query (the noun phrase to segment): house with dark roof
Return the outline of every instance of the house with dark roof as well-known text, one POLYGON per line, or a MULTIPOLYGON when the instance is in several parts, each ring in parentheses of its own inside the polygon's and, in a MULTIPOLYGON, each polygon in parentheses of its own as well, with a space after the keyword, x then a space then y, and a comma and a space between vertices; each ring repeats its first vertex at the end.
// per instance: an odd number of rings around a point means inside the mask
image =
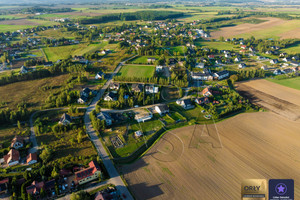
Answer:
POLYGON ((101 71, 100 71, 96 74, 95 79, 99 80, 97 79, 103 79, 105 75, 105 73, 101 71))
POLYGON ((112 126, 113 121, 112 117, 106 112, 100 112, 97 116, 98 119, 103 120, 105 121, 106 125, 110 126, 111 124, 112 126))
POLYGON ((19 151, 15 149, 11 149, 8 153, 8 154, 4 156, 4 159, 6 163, 10 166, 16 165, 19 164, 20 156, 19 151))
POLYGON ((277 64, 278 62, 278 60, 277 59, 274 59, 270 60, 270 63, 273 64, 277 64))
POLYGON ((213 74, 213 78, 214 77, 219 80, 221 80, 225 78, 229 77, 229 71, 225 70, 221 70, 223 71, 216 72, 213 74))
POLYGON ((194 108, 194 104, 193 106, 191 99, 186 99, 182 100, 177 100, 176 103, 181 106, 185 109, 190 109, 194 108))
POLYGON ((80 185, 84 184, 85 183, 89 182, 98 178, 101 177, 101 171, 100 167, 98 163, 94 161, 91 161, 88 168, 75 172, 75 182, 80 185))
POLYGON ((11 143, 11 148, 18 149, 23 147, 24 145, 24 141, 23 137, 17 135, 17 136, 14 137, 11 143))
POLYGON ((72 121, 72 120, 71 116, 65 113, 64 113, 61 118, 59 122, 59 124, 66 125, 70 124, 72 121))
POLYGON ((147 85, 146 87, 145 85, 145 90, 146 94, 154 94, 158 93, 159 89, 158 87, 151 85, 147 85))
POLYGON ((24 66, 23 65, 20 69, 20 73, 19 71, 20 74, 24 74, 29 72, 29 69, 24 66))
POLYGON ((133 86, 131 88, 133 92, 142 92, 143 90, 143 84, 139 84, 135 83, 131 85, 133 86))
POLYGON ((81 94, 82 96, 89 97, 89 96, 91 92, 92 91, 88 88, 84 88, 83 90, 82 88, 81 94))
POLYGON ((79 99, 78 97, 77 103, 82 104, 83 104, 87 103, 88 99, 86 96, 81 95, 79 99))
POLYGON ((246 68, 247 67, 245 63, 241 63, 237 66, 241 69, 246 68))
POLYGON ((112 92, 109 92, 105 95, 104 100, 105 101, 116 101, 117 99, 117 98, 116 94, 112 92))
POLYGON ((9 178, 4 178, 6 179, 0 180, 0 195, 5 194, 9 193, 8 192, 9 180, 9 178))
POLYGON ((55 190, 55 183, 56 183, 55 179, 51 179, 53 180, 50 180, 44 183, 46 184, 44 185, 45 191, 50 192, 55 190))
POLYGON ((212 80, 213 78, 213 77, 209 71, 207 70, 202 71, 204 72, 191 72, 191 78, 194 80, 212 80))
POLYGON ((169 109, 168 105, 164 104, 156 106, 155 105, 155 110, 158 114, 162 115, 168 113, 169 113, 169 109))

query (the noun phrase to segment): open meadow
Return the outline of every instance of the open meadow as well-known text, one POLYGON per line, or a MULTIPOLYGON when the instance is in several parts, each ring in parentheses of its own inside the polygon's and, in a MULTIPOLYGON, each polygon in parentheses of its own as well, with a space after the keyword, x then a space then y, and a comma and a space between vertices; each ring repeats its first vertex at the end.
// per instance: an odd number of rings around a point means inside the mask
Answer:
POLYGON ((118 76, 124 77, 128 77, 145 78, 149 78, 153 77, 155 69, 155 67, 153 66, 134 65, 133 65, 124 65, 122 67, 118 73, 118 76))
MULTIPOLYGON (((270 112, 261 112, 259 113, 252 113, 242 114, 216 124, 206 125, 198 125, 185 127, 170 131, 163 136, 142 158, 132 164, 123 166, 123 173, 131 191, 137 199, 204 199, 208 200, 223 199, 240 199, 240 192, 241 182, 245 179, 294 178, 296 184, 300 179, 300 157, 298 153, 300 150, 299 138, 299 122, 290 121, 280 116, 270 112)), ((300 198, 300 187, 297 183, 295 186, 295 199, 300 198)))

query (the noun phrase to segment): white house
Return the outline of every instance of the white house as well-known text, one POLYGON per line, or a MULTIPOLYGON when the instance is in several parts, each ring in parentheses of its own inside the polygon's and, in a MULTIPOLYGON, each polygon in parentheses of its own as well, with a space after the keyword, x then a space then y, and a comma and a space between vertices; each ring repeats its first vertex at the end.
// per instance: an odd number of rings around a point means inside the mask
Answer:
POLYGON ((214 76, 216 79, 221 80, 225 78, 229 77, 229 71, 225 70, 223 70, 218 72, 217 72, 213 74, 213 78, 214 76))
POLYGON ((237 66, 241 69, 246 68, 246 64, 245 63, 241 63, 237 66))
POLYGON ((28 73, 29 71, 29 69, 24 66, 22 66, 19 73, 22 74, 28 73))
POLYGON ((159 89, 158 87, 152 86, 145 86, 145 92, 148 94, 154 94, 158 93, 159 89))
POLYGON ((163 66, 159 65, 157 66, 156 67, 156 72, 161 72, 163 70, 163 66))
POLYGON ((204 63, 196 63, 195 67, 198 68, 199 68, 203 69, 204 67, 204 63))
POLYGON ((137 137, 137 138, 142 136, 144 134, 140 131, 136 131, 135 133, 135 137, 137 137))
POLYGON ((186 99, 182 100, 177 100, 176 103, 181 106, 185 109, 189 109, 194 108, 194 104, 193 106, 191 99, 186 99))
POLYGON ((169 112, 169 107, 165 104, 161 105, 155 106, 155 109, 157 113, 161 115, 165 114, 169 112))
POLYGON ((274 59, 270 60, 270 63, 273 64, 277 64, 278 62, 278 60, 277 59, 274 59))
POLYGON ((96 74, 95 79, 99 80, 97 79, 103 79, 105 75, 101 70, 100 72, 99 72, 96 74))
POLYGON ((146 112, 146 111, 144 112, 136 112, 135 115, 135 120, 138 122, 144 122, 148 120, 152 119, 153 116, 151 112, 146 112))
POLYGON ((202 72, 191 72, 191 78, 194 80, 212 80, 213 78, 213 77, 209 71, 206 70, 202 72))

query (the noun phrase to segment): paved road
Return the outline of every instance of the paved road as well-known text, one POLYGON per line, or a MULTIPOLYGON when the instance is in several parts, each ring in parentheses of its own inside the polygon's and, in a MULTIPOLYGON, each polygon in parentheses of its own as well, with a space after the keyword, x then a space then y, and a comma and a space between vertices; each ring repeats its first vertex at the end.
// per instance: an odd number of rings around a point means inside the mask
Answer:
POLYGON ((97 102, 103 95, 105 91, 109 86, 112 81, 114 75, 118 72, 125 61, 122 61, 116 68, 114 72, 107 81, 105 85, 101 88, 97 95, 93 100, 90 105, 87 109, 85 114, 84 119, 85 124, 87 133, 90 137, 90 139, 93 143, 97 150, 98 154, 101 158, 106 169, 110 177, 110 178, 109 182, 115 185, 117 189, 121 194, 125 194, 127 200, 133 200, 133 198, 119 174, 104 147, 102 143, 99 139, 96 132, 93 128, 89 117, 90 112, 94 110, 97 102))

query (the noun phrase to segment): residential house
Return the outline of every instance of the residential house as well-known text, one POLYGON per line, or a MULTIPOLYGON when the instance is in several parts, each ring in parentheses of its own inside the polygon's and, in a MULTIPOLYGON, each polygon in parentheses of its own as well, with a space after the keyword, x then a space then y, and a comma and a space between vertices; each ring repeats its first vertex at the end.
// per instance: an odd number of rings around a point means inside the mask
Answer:
POLYGON ((20 74, 24 74, 29 72, 29 69, 24 66, 23 65, 20 69, 20 73, 19 71, 20 74))
POLYGON ((286 57, 282 59, 282 61, 287 62, 291 62, 293 60, 291 59, 286 57))
POLYGON ((44 181, 39 182, 35 181, 33 181, 31 185, 27 187, 26 186, 26 190, 27 194, 35 195, 39 195, 42 188, 43 190, 45 185, 44 181))
POLYGON ((212 93, 208 87, 204 89, 203 89, 201 93, 203 96, 207 97, 212 96, 212 93))
POLYGON ((113 90, 119 90, 120 84, 118 83, 111 83, 110 85, 110 89, 113 90))
POLYGON ((274 70, 273 74, 278 75, 282 74, 282 71, 279 69, 275 69, 277 70, 274 70))
POLYGON ((237 57, 233 60, 236 62, 241 62, 241 58, 239 57, 237 57))
POLYGON ((6 179, 0 180, 0 195, 5 194, 9 193, 8 192, 9 184, 9 178, 4 178, 6 179))
POLYGON ((195 102, 200 105, 209 103, 209 99, 206 97, 200 97, 202 98, 197 98, 196 97, 195 102))
POLYGON ((219 80, 221 80, 225 78, 229 77, 229 71, 225 70, 221 70, 223 71, 216 72, 213 74, 213 78, 214 77, 219 80))
POLYGON ((99 120, 104 120, 107 126, 108 126, 112 125, 113 121, 112 117, 106 112, 100 112, 97 116, 97 118, 101 119, 99 120))
POLYGON ((245 45, 241 45, 242 50, 243 49, 246 49, 248 47, 245 45))
POLYGON ((138 138, 142 136, 144 134, 140 131, 135 131, 135 134, 134 134, 136 138, 138 138))
POLYGON ((295 60, 299 60, 299 57, 297 56, 293 56, 292 59, 295 60))
POLYGON ((147 60, 148 63, 154 63, 156 60, 156 58, 154 57, 148 57, 147 60))
POLYGON ((89 167, 80 171, 75 172, 75 182, 80 185, 84 184, 85 183, 89 182, 98 178, 101 177, 102 172, 101 171, 100 167, 98 163, 94 161, 92 161, 89 163, 89 167))
POLYGON ((185 109, 189 109, 194 108, 194 104, 193 106, 191 99, 186 99, 182 100, 177 100, 176 103, 181 106, 185 109))
POLYGON ((88 88, 84 88, 83 90, 82 88, 81 94, 80 92, 81 96, 87 97, 88 98, 91 92, 92 91, 88 88))
POLYGON ((53 180, 50 180, 46 182, 45 183, 44 187, 46 192, 51 193, 51 192, 55 192, 55 186, 56 182, 55 179, 51 179, 53 180))
POLYGON ((225 58, 231 58, 231 54, 229 53, 225 53, 225 58))
POLYGON ((241 69, 246 68, 247 67, 245 63, 241 63, 237 66, 241 69))
POLYGON ((210 59, 214 59, 216 57, 213 55, 208 55, 209 60, 210 59))
POLYGON ((279 56, 281 57, 283 57, 287 56, 287 53, 283 52, 282 53, 281 52, 279 56))
POLYGON ((37 153, 29 153, 29 154, 26 159, 28 165, 30 165, 36 163, 37 163, 37 153))
POLYGON ((176 63, 176 59, 172 58, 169 58, 169 64, 171 65, 176 63))
POLYGON ((278 60, 277 59, 274 59, 270 60, 270 63, 273 64, 277 64, 278 62, 278 60))
POLYGON ((101 71, 100 71, 96 74, 95 79, 99 80, 97 79, 103 79, 105 75, 105 73, 101 71))
POLYGON ((77 56, 75 55, 73 59, 75 61, 79 62, 83 64, 88 64, 88 60, 84 58, 86 57, 82 56, 77 56))
POLYGON ((162 115, 168 113, 169 113, 169 108, 166 104, 162 104, 162 105, 155 106, 155 109, 158 114, 162 115))
POLYGON ((222 61, 220 60, 216 60, 215 62, 217 65, 222 64, 222 61))
POLYGON ((14 137, 11 143, 11 148, 18 149, 23 147, 24 145, 24 141, 23 137, 17 135, 17 136, 14 137))
POLYGON ((265 65, 260 68, 263 70, 268 70, 268 66, 265 65))
POLYGON ((202 72, 191 72, 191 78, 194 80, 213 80, 213 77, 209 71, 210 70, 205 70, 202 72))
POLYGON ((296 67, 299 66, 300 66, 300 63, 295 61, 293 61, 292 60, 291 65, 296 67))
POLYGON ((255 48, 251 47, 250 46, 249 51, 254 52, 256 51, 255 48))
POLYGON ((295 71, 293 69, 289 68, 285 69, 281 71, 285 74, 292 73, 295 71))
POLYGON ((61 118, 59 122, 59 124, 66 125, 70 124, 72 121, 72 120, 71 116, 65 113, 64 113, 61 118))
POLYGON ((143 84, 139 84, 135 83, 134 85, 133 83, 131 88, 133 92, 138 92, 138 93, 143 91, 143 84))
POLYGON ((96 193, 95 198, 94 200, 113 200, 114 198, 112 194, 106 192, 102 193, 100 191, 96 193))
POLYGON ((106 94, 104 98, 104 101, 116 101, 117 99, 117 97, 115 93, 111 92, 110 92, 106 94))
POLYGON ((163 70, 163 66, 159 65, 157 66, 156 67, 156 72, 161 72, 163 70))
POLYGON ((15 149, 11 149, 8 153, 8 154, 4 156, 4 159, 6 163, 10 166, 12 166, 18 164, 19 164, 20 156, 19 151, 15 149))
POLYGON ((265 57, 259 56, 257 56, 257 60, 265 60, 265 57))
POLYGON ((152 85, 148 86, 149 85, 145 86, 145 90, 146 94, 157 94, 159 92, 159 88, 155 86, 152 85))
POLYGON ((205 63, 196 63, 195 68, 199 68, 203 69, 205 65, 203 64, 205 63))
POLYGON ((87 103, 88 99, 86 96, 81 95, 79 99, 76 101, 80 104, 84 104, 87 103))
POLYGON ((153 116, 151 112, 147 111, 144 112, 140 111, 138 112, 136 112, 135 115, 135 120, 138 122, 144 122, 148 120, 152 119, 153 116))

